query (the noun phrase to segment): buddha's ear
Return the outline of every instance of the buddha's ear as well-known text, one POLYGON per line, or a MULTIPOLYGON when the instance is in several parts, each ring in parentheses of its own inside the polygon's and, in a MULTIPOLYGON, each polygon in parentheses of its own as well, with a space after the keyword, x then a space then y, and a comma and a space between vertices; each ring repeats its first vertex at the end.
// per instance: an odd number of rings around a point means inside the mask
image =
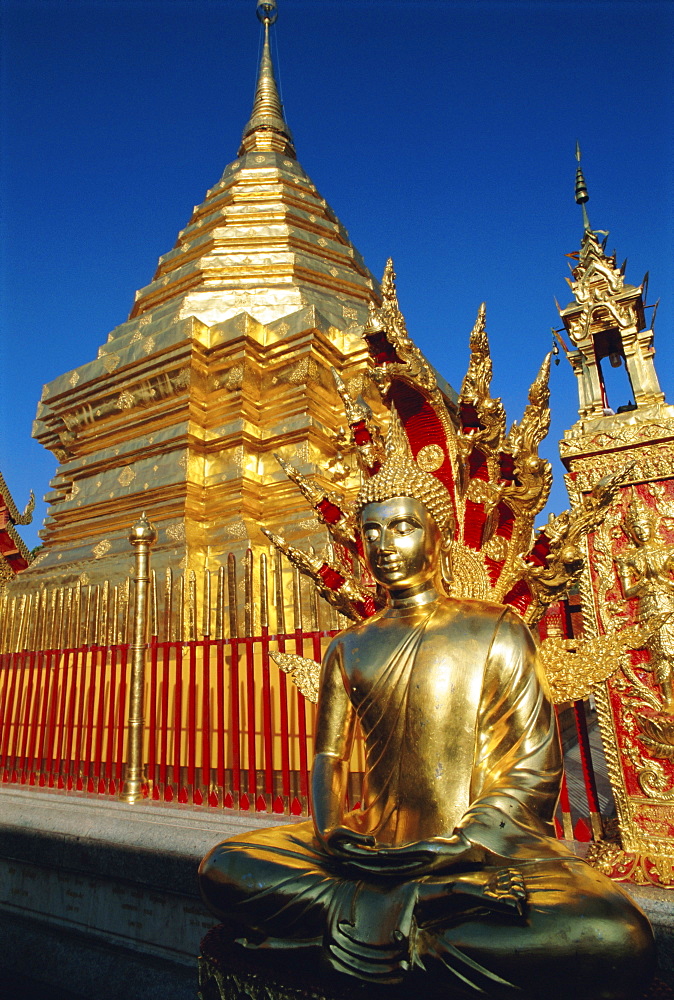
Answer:
POLYGON ((451 551, 451 531, 444 534, 443 543, 441 548, 439 564, 441 576, 446 592, 449 593, 453 577, 451 566, 450 549, 451 551))
POLYGON ((442 533, 441 550, 442 553, 448 553, 451 547, 454 531, 451 524, 446 527, 442 533))

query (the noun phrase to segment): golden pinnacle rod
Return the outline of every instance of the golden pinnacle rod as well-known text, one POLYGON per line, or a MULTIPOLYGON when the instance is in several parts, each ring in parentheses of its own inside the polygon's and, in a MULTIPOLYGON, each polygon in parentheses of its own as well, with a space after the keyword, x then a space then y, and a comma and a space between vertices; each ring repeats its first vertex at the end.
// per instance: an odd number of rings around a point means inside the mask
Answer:
POLYGON ((216 639, 223 639, 224 635, 225 588, 225 567, 221 565, 218 571, 216 606, 215 635, 216 639))
POLYGON ((227 576, 229 615, 230 633, 230 638, 239 638, 238 616, 237 595, 237 581, 236 560, 234 554, 229 552, 227 562, 227 576))
POLYGON ((156 531, 144 515, 132 527, 128 540, 135 548, 135 585, 133 642, 130 647, 131 669, 127 744, 127 758, 124 781, 120 794, 121 799, 129 803, 137 802, 142 798, 145 779, 143 757, 145 675, 147 643, 150 550, 157 537, 156 531))

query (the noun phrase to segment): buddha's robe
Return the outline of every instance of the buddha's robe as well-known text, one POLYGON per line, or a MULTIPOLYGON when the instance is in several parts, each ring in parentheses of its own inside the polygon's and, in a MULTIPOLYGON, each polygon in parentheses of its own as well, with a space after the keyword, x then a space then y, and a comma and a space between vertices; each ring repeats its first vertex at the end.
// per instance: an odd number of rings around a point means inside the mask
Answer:
POLYGON ((324 659, 317 723, 317 760, 349 760, 355 722, 359 721, 367 748, 362 807, 341 817, 341 826, 374 836, 376 847, 435 843, 458 835, 466 850, 416 874, 387 874, 377 867, 356 871, 328 848, 310 822, 240 835, 219 845, 204 860, 200 872, 203 898, 220 917, 239 926, 239 939, 250 947, 314 947, 333 968, 372 982, 394 982, 426 973, 432 984, 508 997, 523 989, 532 995, 618 998, 631 997, 651 974, 653 943, 648 921, 617 886, 575 857, 555 838, 552 822, 561 780, 562 758, 555 718, 530 632, 513 611, 496 604, 442 599, 420 608, 387 610, 335 637, 324 659), (526 888, 523 912, 498 908, 492 889, 513 880, 526 888))

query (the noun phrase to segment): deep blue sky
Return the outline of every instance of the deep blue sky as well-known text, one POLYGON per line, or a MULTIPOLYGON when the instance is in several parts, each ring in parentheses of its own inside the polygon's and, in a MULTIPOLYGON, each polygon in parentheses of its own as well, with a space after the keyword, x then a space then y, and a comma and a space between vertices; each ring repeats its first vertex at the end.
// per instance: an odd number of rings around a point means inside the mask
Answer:
MULTIPOLYGON (((457 388, 467 364, 467 339, 479 302, 486 299, 497 392, 503 395, 510 420, 520 416, 531 381, 558 322, 553 298, 568 302, 566 253, 577 249, 583 229, 573 197, 575 140, 581 141, 592 226, 610 231, 609 247, 628 259, 627 279, 637 284, 650 269, 649 303, 659 297, 656 364, 669 401, 674 401, 674 214, 671 183, 674 158, 674 2, 518 2, 406 0, 280 0, 274 47, 285 106, 300 161, 346 227, 373 272, 380 276, 387 255, 395 257, 400 301, 413 338, 457 388)), ((2 40, 0 183, 2 192, 0 468, 21 507, 31 486, 41 498, 57 461, 29 436, 42 383, 93 358, 110 330, 127 318, 135 290, 150 281, 157 262, 235 153, 251 106, 261 40, 254 0, 0 0, 2 40)), ((545 453, 556 457, 556 441, 576 417, 577 385, 564 360, 552 375, 553 426, 545 453)), ((559 461, 552 507, 559 511, 567 505, 559 461)), ((37 523, 21 533, 32 546, 45 508, 38 505, 37 523)))

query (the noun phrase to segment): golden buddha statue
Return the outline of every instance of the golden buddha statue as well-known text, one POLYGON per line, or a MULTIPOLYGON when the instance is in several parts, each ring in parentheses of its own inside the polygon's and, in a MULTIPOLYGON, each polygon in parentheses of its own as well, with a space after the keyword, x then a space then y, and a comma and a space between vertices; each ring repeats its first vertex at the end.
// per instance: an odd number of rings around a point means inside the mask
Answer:
MULTIPOLYGON (((351 510, 285 465, 346 554, 338 564, 321 563, 274 539, 356 623, 333 638, 322 663, 312 778, 312 820, 241 835, 215 846, 199 868, 202 896, 249 954, 278 950, 372 985, 406 982, 446 996, 531 997, 624 1000, 640 995, 652 976, 655 949, 649 922, 623 891, 555 840, 553 821, 562 775, 562 758, 555 714, 526 616, 545 603, 544 576, 526 571, 564 564, 564 551, 575 537, 569 516, 557 531, 539 532, 527 562, 512 555, 532 543, 521 497, 526 494, 527 518, 545 493, 546 463, 532 461, 532 445, 545 422, 546 393, 532 387, 533 409, 506 439, 497 402, 489 399, 483 312, 471 339, 473 358, 457 405, 439 395, 432 371, 402 329, 390 273, 381 315, 373 312, 369 334, 381 387, 392 413, 385 450, 375 450, 366 412, 346 400, 351 426, 356 428, 368 475, 351 510), (347 812, 344 804, 355 727, 360 726, 367 754, 361 806, 347 812), (372 582, 349 572, 353 559, 362 557, 372 582)), ((586 526, 597 513, 588 507, 582 514, 586 526)))

